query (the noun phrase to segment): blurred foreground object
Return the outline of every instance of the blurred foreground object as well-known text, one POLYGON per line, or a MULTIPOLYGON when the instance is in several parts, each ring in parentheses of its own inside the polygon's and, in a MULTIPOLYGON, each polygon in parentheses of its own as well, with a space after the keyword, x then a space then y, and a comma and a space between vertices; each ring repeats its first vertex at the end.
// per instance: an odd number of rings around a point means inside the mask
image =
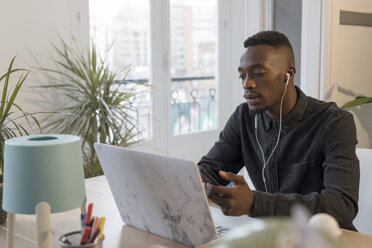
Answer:
MULTIPOLYGON (((248 248, 252 247, 269 248, 337 248, 347 247, 343 244, 323 228, 318 229, 310 226, 308 223, 309 215, 306 209, 300 206, 295 206, 292 210, 292 216, 287 218, 283 217, 271 217, 252 220, 230 231, 220 240, 211 245, 212 248, 248 248)), ((322 215, 319 219, 323 219, 322 215)), ((328 219, 329 215, 325 218, 328 219)))
POLYGON ((327 232, 328 234, 337 239, 342 233, 342 232, 339 227, 338 223, 335 218, 328 214, 322 213, 320 213, 313 216, 309 219, 309 226, 313 228, 315 230, 327 232))

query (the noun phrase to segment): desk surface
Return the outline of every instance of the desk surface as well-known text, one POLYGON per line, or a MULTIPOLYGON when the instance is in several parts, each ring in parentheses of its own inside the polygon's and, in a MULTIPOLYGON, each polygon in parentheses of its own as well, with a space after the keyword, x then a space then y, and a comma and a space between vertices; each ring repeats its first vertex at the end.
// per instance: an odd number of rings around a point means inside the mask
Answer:
MULTIPOLYGON (((105 176, 87 179, 86 183, 87 203, 94 202, 94 215, 100 217, 106 217, 106 221, 104 233, 105 235, 104 247, 115 248, 124 247, 133 248, 150 247, 154 248, 159 247, 177 247, 182 248, 186 246, 156 235, 151 234, 123 224, 108 185, 105 176)), ((36 247, 36 219, 34 215, 16 215, 16 220, 15 229, 16 233, 15 240, 15 247, 30 248, 36 247)), ((80 209, 50 215, 51 216, 51 226, 56 235, 59 236, 70 231, 79 230, 80 226, 80 209)), ((346 230, 343 230, 341 239, 352 248, 372 247, 372 236, 346 230)), ((5 247, 6 241, 6 223, 0 226, 0 247, 5 247)), ((53 238, 53 247, 58 247, 57 240, 53 238)), ((202 245, 203 248, 208 247, 208 245, 202 245)))

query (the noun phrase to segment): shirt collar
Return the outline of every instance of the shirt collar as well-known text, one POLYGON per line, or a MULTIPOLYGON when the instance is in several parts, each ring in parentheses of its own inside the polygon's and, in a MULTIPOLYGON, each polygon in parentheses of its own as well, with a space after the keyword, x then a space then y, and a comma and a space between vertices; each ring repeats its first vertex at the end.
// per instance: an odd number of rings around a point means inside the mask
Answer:
MULTIPOLYGON (((298 121, 304 112, 307 103, 307 99, 305 94, 301 91, 301 89, 296 86, 295 86, 297 94, 297 98, 296 103, 293 109, 289 112, 285 118, 282 123, 282 129, 283 133, 287 133, 292 126, 298 121)), ((273 125, 278 125, 279 127, 279 120, 275 120, 271 119, 264 111, 263 115, 263 119, 265 124, 265 127, 266 131, 270 129, 273 125)))

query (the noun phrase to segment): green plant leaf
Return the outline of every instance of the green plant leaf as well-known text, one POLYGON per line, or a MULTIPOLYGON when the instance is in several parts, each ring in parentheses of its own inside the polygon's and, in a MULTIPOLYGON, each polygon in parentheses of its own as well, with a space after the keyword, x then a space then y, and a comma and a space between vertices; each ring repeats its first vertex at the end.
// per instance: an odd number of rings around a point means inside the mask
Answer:
POLYGON ((4 109, 6 105, 6 100, 7 92, 9 81, 10 76, 12 69, 13 64, 15 59, 15 56, 11 61, 9 66, 8 68, 8 72, 0 78, 3 79, 5 76, 5 81, 4 83, 2 95, 1 102, 0 112, 0 116, 3 116, 4 114, 4 109))
MULTIPOLYGON (((3 113, 3 115, 6 115, 9 111, 10 109, 13 105, 15 99, 18 94, 19 91, 24 82, 28 75, 28 72, 25 76, 21 75, 15 87, 12 92, 9 100, 3 113)), ((3 125, 3 120, 1 120, 0 123, 0 125, 3 125)), ((7 81, 6 84, 8 84, 7 81)))
POLYGON ((360 97, 357 97, 353 100, 348 102, 341 106, 342 110, 343 109, 347 107, 353 107, 365 104, 372 102, 372 97, 364 97, 358 96, 360 97))
POLYGON ((14 57, 10 63, 7 71, 4 75, 0 76, 0 82, 4 81, 1 99, 0 114, 0 165, 1 173, 3 173, 3 155, 4 143, 6 139, 13 138, 19 135, 28 135, 29 133, 25 127, 16 122, 20 119, 26 120, 28 126, 32 129, 32 126, 29 118, 31 117, 33 121, 39 128, 41 132, 40 124, 37 120, 32 113, 28 113, 23 111, 21 107, 14 102, 21 88, 27 77, 29 72, 24 69, 13 69, 13 65, 16 57, 14 57), (27 71, 26 75, 22 73, 19 78, 13 89, 9 90, 10 77, 13 73, 23 71, 27 71), (19 110, 14 113, 13 108, 19 110))
POLYGON ((41 133, 42 133, 42 129, 40 124, 36 117, 32 113, 24 112, 22 108, 20 106, 13 102, 13 106, 15 106, 19 111, 23 115, 15 119, 22 118, 24 118, 26 120, 29 127, 32 128, 31 122, 29 120, 30 117, 37 126, 40 132, 41 133))

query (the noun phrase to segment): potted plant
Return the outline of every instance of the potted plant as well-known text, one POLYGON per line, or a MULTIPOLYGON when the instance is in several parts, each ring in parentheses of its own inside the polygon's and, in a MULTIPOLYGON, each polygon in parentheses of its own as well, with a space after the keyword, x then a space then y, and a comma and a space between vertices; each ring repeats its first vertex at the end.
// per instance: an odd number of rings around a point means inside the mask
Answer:
POLYGON ((51 83, 40 87, 58 89, 64 97, 65 101, 56 109, 52 109, 52 114, 48 116, 49 123, 44 127, 55 132, 77 135, 81 137, 84 165, 85 178, 101 175, 103 174, 100 164, 94 150, 94 143, 98 142, 121 146, 128 146, 139 141, 137 137, 140 132, 136 125, 135 116, 136 111, 131 104, 134 98, 148 89, 148 85, 137 82, 126 83, 127 76, 130 71, 130 66, 127 66, 120 70, 112 71, 106 63, 105 58, 98 55, 94 41, 86 53, 81 53, 78 48, 70 46, 61 38, 61 49, 54 45, 52 45, 59 58, 53 58, 57 65, 57 69, 41 68, 45 73, 46 71, 51 83))
POLYGON ((13 65, 15 60, 15 56, 11 61, 7 71, 4 75, 0 76, 0 82, 2 85, 2 92, 0 106, 0 175, 0 223, 4 222, 6 218, 6 212, 2 208, 2 202, 3 176, 4 168, 3 159, 4 143, 6 139, 12 138, 17 136, 28 135, 29 133, 19 121, 21 120, 25 121, 30 128, 32 128, 30 118, 34 121, 41 131, 40 125, 36 118, 31 114, 24 111, 20 106, 15 103, 15 100, 23 84, 27 77, 29 72, 24 69, 13 69, 13 65), (26 72, 26 74, 21 74, 16 84, 13 89, 9 89, 10 76, 17 72, 26 72))

